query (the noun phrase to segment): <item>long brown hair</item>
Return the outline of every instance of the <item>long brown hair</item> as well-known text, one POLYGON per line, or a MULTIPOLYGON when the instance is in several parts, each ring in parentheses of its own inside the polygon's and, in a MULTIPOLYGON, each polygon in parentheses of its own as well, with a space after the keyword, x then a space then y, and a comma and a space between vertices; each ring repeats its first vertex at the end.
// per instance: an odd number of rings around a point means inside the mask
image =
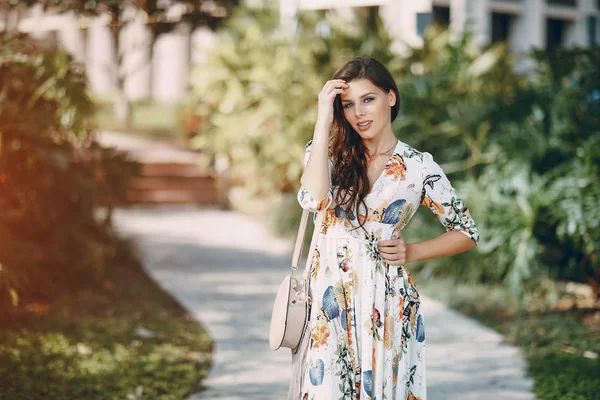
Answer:
MULTIPOLYGON (((351 125, 346 121, 340 95, 334 100, 334 132, 331 142, 330 149, 333 161, 332 184, 338 188, 335 200, 337 210, 343 210, 344 217, 357 220, 360 227, 364 229, 363 224, 358 217, 360 204, 364 207, 365 215, 368 211, 364 200, 370 191, 367 173, 366 150, 361 138, 351 125)), ((332 79, 342 79, 348 82, 364 78, 368 79, 376 86, 385 92, 393 91, 396 96, 396 103, 391 108, 391 123, 395 120, 398 114, 400 106, 400 98, 397 86, 391 74, 383 64, 371 57, 356 57, 344 63, 334 74, 332 79)))

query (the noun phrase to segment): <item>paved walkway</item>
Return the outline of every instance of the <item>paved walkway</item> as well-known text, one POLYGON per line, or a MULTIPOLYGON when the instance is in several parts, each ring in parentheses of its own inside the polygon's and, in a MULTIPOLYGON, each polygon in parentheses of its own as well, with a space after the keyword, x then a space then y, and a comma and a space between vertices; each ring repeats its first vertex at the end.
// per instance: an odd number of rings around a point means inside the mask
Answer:
MULTIPOLYGON (((215 209, 181 208, 164 208, 119 210, 115 214, 115 220, 120 232, 137 238, 141 256, 150 275, 181 302, 205 326, 216 341, 214 365, 205 382, 206 390, 192 396, 189 400, 219 399, 224 400, 279 400, 285 398, 290 374, 290 352, 284 349, 273 353, 268 346, 268 329, 274 295, 291 262, 291 243, 270 236, 262 224, 244 215, 215 209)), ((423 297, 422 302, 425 321, 427 348, 428 400, 497 400, 534 399, 531 380, 524 377, 525 363, 515 347, 504 344, 498 334, 429 298, 423 297)))

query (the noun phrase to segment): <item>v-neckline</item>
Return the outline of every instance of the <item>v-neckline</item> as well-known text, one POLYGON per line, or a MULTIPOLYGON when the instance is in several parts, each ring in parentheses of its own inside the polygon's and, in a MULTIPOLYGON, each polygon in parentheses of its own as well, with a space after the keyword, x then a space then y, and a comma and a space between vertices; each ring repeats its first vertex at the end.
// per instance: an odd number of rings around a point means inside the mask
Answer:
POLYGON ((371 194, 373 190, 377 184, 382 178, 388 167, 391 163, 398 147, 400 140, 397 139, 397 142, 392 153, 383 168, 380 172, 376 179, 371 186, 368 194, 371 194))

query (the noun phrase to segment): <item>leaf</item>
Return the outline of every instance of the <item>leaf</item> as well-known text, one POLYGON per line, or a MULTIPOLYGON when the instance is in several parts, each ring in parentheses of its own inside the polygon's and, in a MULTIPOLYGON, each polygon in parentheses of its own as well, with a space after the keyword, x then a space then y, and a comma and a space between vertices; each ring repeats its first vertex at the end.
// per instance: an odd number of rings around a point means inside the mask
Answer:
POLYGON ((345 309, 346 308, 346 304, 345 293, 342 283, 342 281, 339 281, 335 284, 334 289, 334 293, 338 304, 341 309, 345 309))
POLYGON ((352 279, 353 287, 355 292, 359 290, 359 280, 357 271, 354 268, 352 271, 352 279))
POLYGON ((405 227, 407 225, 411 218, 414 212, 414 207, 412 203, 408 203, 403 209, 401 214, 399 220, 401 227, 405 227))
POLYGON ((406 199, 399 199, 390 204, 386 209, 383 214, 382 223, 387 224, 395 224, 399 222, 401 213, 403 208, 406 203, 406 199))
POLYGON ((369 397, 372 397, 372 376, 373 378, 372 370, 363 371, 362 386, 369 397))
POLYGON ((324 363, 322 359, 317 359, 317 360, 314 366, 309 369, 309 377, 312 384, 312 385, 317 386, 321 385, 323 381, 324 375, 324 363))
POLYGON ((394 356, 392 371, 393 375, 392 376, 392 383, 397 384, 400 360, 402 359, 402 350, 399 350, 401 351, 394 356))
POLYGON ((332 320, 339 317, 340 310, 335 296, 333 286, 329 286, 326 290, 323 295, 322 304, 324 310, 327 314, 330 320, 332 320))
POLYGON ((421 314, 420 313, 417 320, 416 335, 416 340, 419 342, 423 342, 425 339, 425 334, 423 318, 421 314))
POLYGON ((344 218, 352 220, 356 220, 354 213, 350 210, 346 208, 343 208, 339 206, 335 206, 334 211, 336 217, 340 218, 344 218))
POLYGON ((442 176, 438 175, 428 175, 425 179, 423 183, 423 186, 429 186, 432 190, 434 187, 434 183, 440 180, 442 176))
POLYGON ((393 317, 390 315, 385 318, 384 329, 384 345, 387 349, 391 349, 392 348, 392 344, 394 331, 394 324, 393 317))

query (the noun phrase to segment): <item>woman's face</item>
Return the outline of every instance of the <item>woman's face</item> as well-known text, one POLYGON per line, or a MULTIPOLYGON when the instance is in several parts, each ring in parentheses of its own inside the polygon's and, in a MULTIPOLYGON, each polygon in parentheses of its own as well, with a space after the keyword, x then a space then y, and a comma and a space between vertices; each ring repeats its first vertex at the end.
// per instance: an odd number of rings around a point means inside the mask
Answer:
POLYGON ((354 81, 347 82, 349 86, 340 95, 345 118, 357 133, 364 139, 370 139, 376 137, 391 125, 391 108, 396 102, 396 97, 393 91, 387 93, 372 83, 369 79, 362 78, 354 81))

